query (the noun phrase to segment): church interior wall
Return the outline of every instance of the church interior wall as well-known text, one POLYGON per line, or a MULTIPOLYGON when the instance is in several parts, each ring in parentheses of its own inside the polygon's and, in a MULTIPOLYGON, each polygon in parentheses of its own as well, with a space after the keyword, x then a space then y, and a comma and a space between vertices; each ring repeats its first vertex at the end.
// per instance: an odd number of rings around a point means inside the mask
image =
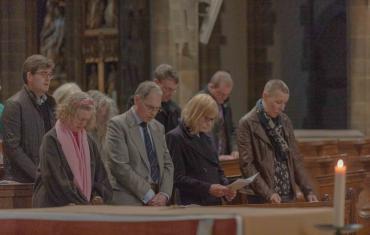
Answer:
POLYGON ((225 1, 220 16, 222 34, 225 38, 224 43, 221 44, 220 49, 220 68, 230 71, 234 80, 234 87, 230 98, 233 111, 233 115, 234 123, 237 123, 242 116, 249 111, 248 102, 248 96, 247 92, 248 86, 247 61, 247 26, 246 22, 247 18, 246 13, 247 13, 246 9, 247 5, 245 0, 235 0, 233 1, 225 1))
MULTIPOLYGON (((211 75, 218 69, 229 70, 235 79, 235 87, 230 99, 234 110, 234 121, 237 122, 241 116, 252 108, 262 92, 262 86, 268 79, 277 78, 285 80, 293 93, 286 111, 293 121, 295 128, 324 128, 328 125, 305 124, 313 115, 320 116, 311 110, 312 97, 308 91, 308 87, 317 82, 309 80, 313 77, 312 68, 311 46, 307 41, 307 21, 317 23, 330 6, 345 0, 322 0, 318 1, 304 0, 245 1, 241 0, 224 1, 209 44, 205 47, 199 44, 198 0, 185 1, 159 0, 154 2, 144 0, 142 1, 121 1, 127 4, 119 9, 129 9, 133 5, 133 27, 150 29, 149 37, 145 35, 139 40, 129 42, 133 45, 119 50, 118 76, 126 76, 130 73, 129 69, 135 67, 132 63, 138 54, 134 50, 126 51, 135 47, 140 50, 144 50, 147 60, 143 60, 138 63, 136 70, 142 72, 139 79, 150 79, 152 69, 160 63, 171 63, 178 70, 182 80, 175 99, 181 105, 206 84, 211 75), (150 20, 140 19, 141 7, 150 8, 150 20), (307 6, 313 3, 312 15, 307 20, 307 6), (251 17, 256 17, 261 21, 251 21, 251 17), (206 61, 202 59, 202 53, 207 55, 206 61), (132 57, 121 58, 128 54, 132 57)), ((21 72, 22 63, 28 55, 39 52, 38 36, 40 21, 37 14, 38 0, 1 0, 1 20, 0 28, 1 80, 2 92, 1 97, 4 101, 22 87, 21 72)), ((348 70, 348 86, 344 96, 340 96, 346 104, 345 125, 338 125, 341 127, 358 129, 367 134, 369 128, 367 104, 369 98, 365 94, 368 82, 367 75, 367 38, 368 31, 364 24, 367 20, 369 8, 366 1, 348 1, 347 11, 351 12, 347 34, 349 55, 347 64, 348 70)), ((81 52, 84 42, 76 36, 81 35, 84 25, 78 27, 81 17, 77 16, 83 0, 70 1, 66 0, 65 4, 66 68, 69 73, 67 79, 86 86, 83 63, 85 59, 81 52)), ((125 18, 121 17, 118 26, 119 48, 128 40, 124 39, 126 32, 122 34, 125 18)), ((320 117, 327 118, 326 123, 334 124, 329 128, 336 128, 336 121, 331 121, 324 112, 320 117)), ((126 83, 118 85, 119 89, 126 89, 126 83)), ((124 90, 125 93, 132 92, 133 88, 124 90)), ((338 109, 332 114, 338 116, 338 109)), ((324 108, 333 105, 328 103, 324 108)), ((334 96, 331 102, 336 101, 334 96)))
POLYGON ((306 0, 299 0, 295 1, 285 0, 280 0, 278 1, 273 1, 273 10, 276 16, 276 21, 274 29, 273 44, 268 49, 268 60, 272 62, 272 78, 277 79, 281 79, 285 81, 289 87, 291 92, 290 96, 291 98, 287 106, 286 111, 288 115, 292 120, 296 128, 302 128, 304 119, 307 113, 307 95, 306 89, 309 76, 309 72, 307 66, 305 69, 303 52, 304 48, 304 26, 301 21, 302 13, 301 8, 306 2, 306 0))

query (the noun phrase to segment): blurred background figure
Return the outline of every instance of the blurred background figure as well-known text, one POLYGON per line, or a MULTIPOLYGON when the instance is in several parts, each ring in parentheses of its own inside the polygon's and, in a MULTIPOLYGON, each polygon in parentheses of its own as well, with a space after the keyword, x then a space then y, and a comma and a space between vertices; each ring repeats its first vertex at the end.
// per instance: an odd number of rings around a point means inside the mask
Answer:
POLYGON ((232 111, 231 106, 229 102, 229 98, 233 88, 233 81, 230 73, 220 70, 213 75, 206 88, 200 92, 210 95, 216 102, 218 106, 218 116, 216 120, 215 119, 215 124, 212 130, 214 144, 218 152, 220 160, 237 159, 239 155, 237 148, 235 137, 235 129, 232 118, 232 111))
POLYGON ((93 0, 88 2, 90 3, 87 5, 86 14, 86 27, 90 29, 93 29, 101 27, 103 25, 104 17, 104 10, 105 6, 104 1, 100 0, 93 0))
POLYGON ((107 158, 105 149, 104 145, 107 128, 107 124, 110 119, 118 114, 118 109, 116 103, 110 98, 101 92, 97 90, 91 90, 87 92, 95 102, 95 107, 96 111, 94 120, 90 124, 88 127, 88 131, 96 143, 99 151, 101 155, 103 162, 105 163, 107 158))
POLYGON ((77 84, 73 82, 68 82, 70 83, 65 83, 57 88, 53 93, 52 95, 54 98, 57 104, 60 104, 69 97, 73 94, 77 92, 81 91, 81 89, 77 84))
MULTIPOLYGON (((2 120, 2 115, 4 110, 4 106, 2 101, 0 101, 0 139, 2 143, 3 133, 3 126, 2 122, 1 118, 2 120)), ((1 155, 1 164, 3 159, 2 158, 2 152, 1 155)), ((2 88, 0 85, 0 93, 2 89, 2 88)))
POLYGON ((12 180, 24 183, 33 183, 35 180, 37 168, 39 161, 39 150, 43 136, 55 125, 55 101, 53 97, 48 95, 49 88, 51 81, 54 77, 54 62, 44 56, 36 54, 28 57, 24 62, 22 71, 24 84, 24 87, 6 101, 2 120, 4 129, 3 140, 5 179, 12 180))
MULTIPOLYGON (((158 121, 163 125, 165 129, 165 133, 167 133, 171 130, 175 128, 179 123, 181 112, 180 108, 172 99, 177 89, 179 81, 178 75, 175 69, 171 65, 165 64, 161 64, 155 68, 153 77, 153 81, 160 87, 163 93, 161 103, 161 108, 158 112, 155 118, 158 121)), ((134 105, 134 95, 129 100, 127 109, 134 105)))
POLYGON ((185 106, 182 112, 182 120, 178 127, 171 131, 167 135, 167 143, 173 162, 175 170, 174 173, 174 186, 178 191, 179 195, 175 196, 180 199, 179 204, 185 205, 189 204, 210 205, 222 205, 222 196, 231 201, 235 196, 237 192, 226 187, 228 181, 219 163, 217 150, 213 146, 211 137, 207 134, 212 130, 214 123, 218 116, 218 108, 216 103, 212 97, 206 94, 198 94, 191 99, 185 106))
POLYGON ((70 204, 89 204, 102 203, 110 200, 112 194, 112 190, 103 164, 101 160, 99 152, 95 143, 91 137, 87 135, 85 128, 93 117, 95 110, 94 102, 87 93, 81 92, 76 92, 70 96, 67 100, 58 106, 56 115, 58 120, 53 128, 44 136, 40 149, 40 162, 34 187, 33 202, 33 207, 49 207, 64 206, 70 204))

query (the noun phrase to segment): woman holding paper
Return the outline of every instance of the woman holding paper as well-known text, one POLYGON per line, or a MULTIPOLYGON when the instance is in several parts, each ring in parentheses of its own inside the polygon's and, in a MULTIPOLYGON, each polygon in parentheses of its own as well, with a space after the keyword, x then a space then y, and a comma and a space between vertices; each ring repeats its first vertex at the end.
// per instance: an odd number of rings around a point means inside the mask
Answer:
POLYGON ((289 89, 283 81, 279 80, 271 80, 266 83, 263 92, 262 99, 258 100, 256 106, 240 120, 239 125, 237 140, 240 157, 240 166, 244 176, 252 176, 258 172, 260 173, 251 185, 255 195, 248 197, 248 203, 262 203, 269 202, 273 203, 290 202, 295 200, 296 196, 296 185, 298 185, 305 196, 307 201, 317 201, 305 171, 301 157, 298 150, 291 122, 287 115, 283 113, 289 98, 289 89))
POLYGON ((191 99, 185 106, 182 112, 182 120, 178 126, 167 134, 167 144, 175 167, 174 178, 174 187, 178 190, 180 202, 177 203, 184 205, 192 204, 207 205, 220 205, 222 202, 221 198, 224 197, 230 201, 235 197, 237 191, 227 188, 228 181, 219 165, 217 152, 212 143, 211 137, 208 134, 212 129, 214 122, 218 115, 218 106, 212 97, 206 94, 198 94, 191 99))

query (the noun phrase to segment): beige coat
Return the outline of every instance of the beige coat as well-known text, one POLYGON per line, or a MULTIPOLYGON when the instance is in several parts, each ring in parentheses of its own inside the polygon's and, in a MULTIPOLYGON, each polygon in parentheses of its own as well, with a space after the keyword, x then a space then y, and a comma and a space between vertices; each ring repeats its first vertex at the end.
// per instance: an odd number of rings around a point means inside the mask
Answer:
MULTIPOLYGON (((254 108, 240 120, 237 138, 238 148, 240 156, 240 164, 241 170, 244 176, 251 176, 257 172, 261 173, 252 184, 251 187, 256 194, 260 195, 268 201, 270 197, 274 192, 274 163, 275 153, 271 142, 260 122, 257 115, 256 108, 254 108)), ((288 162, 289 173, 294 193, 296 193, 296 184, 298 185, 305 196, 313 191, 305 170, 303 164, 302 158, 298 150, 296 141, 290 119, 285 114, 281 114, 283 128, 287 143, 289 147, 288 162)))
MULTIPOLYGON (((150 164, 147 155, 144 141, 141 135, 140 127, 135 118, 133 109, 131 109, 120 115, 113 117, 108 124, 106 140, 107 154, 107 165, 109 169, 111 178, 111 182, 113 189, 113 196, 112 203, 124 205, 143 205, 143 199, 147 192, 151 189, 150 164)), ((173 173, 174 169, 171 157, 167 148, 164 132, 164 128, 157 120, 151 120, 148 124, 156 150, 160 172, 159 191, 171 196, 173 185, 173 173)))

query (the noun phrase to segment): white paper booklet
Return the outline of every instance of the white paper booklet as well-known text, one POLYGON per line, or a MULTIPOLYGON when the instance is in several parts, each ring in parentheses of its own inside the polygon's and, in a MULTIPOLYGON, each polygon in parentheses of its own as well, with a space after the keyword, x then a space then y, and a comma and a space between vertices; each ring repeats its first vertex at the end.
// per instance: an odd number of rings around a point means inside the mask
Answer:
POLYGON ((233 190, 238 190, 250 184, 251 183, 252 183, 259 173, 258 171, 257 173, 252 176, 249 177, 244 179, 238 179, 232 183, 226 186, 229 188, 233 190))

